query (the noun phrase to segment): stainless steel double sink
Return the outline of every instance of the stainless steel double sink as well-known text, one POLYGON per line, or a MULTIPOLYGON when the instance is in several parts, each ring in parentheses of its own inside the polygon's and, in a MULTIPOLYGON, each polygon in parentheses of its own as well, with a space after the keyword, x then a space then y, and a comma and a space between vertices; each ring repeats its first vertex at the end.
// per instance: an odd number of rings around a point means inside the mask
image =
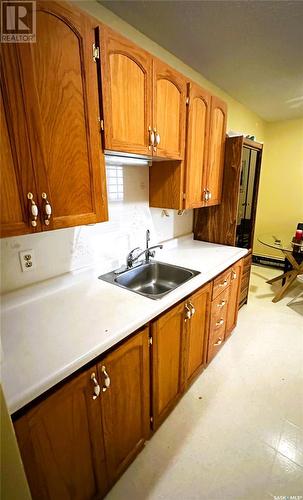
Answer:
POLYGON ((197 275, 201 272, 156 261, 148 261, 117 274, 117 270, 98 277, 102 280, 132 291, 152 299, 160 299, 168 293, 197 275))

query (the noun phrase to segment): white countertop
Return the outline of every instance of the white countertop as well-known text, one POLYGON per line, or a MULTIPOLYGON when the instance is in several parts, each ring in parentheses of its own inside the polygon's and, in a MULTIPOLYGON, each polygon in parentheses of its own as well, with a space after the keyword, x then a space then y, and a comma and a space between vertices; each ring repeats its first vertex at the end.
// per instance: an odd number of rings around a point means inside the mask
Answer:
POLYGON ((4 392, 9 410, 13 413, 108 349, 143 325, 211 279, 246 254, 248 250, 198 241, 189 236, 173 240, 164 245, 164 249, 157 252, 157 260, 197 270, 200 274, 159 300, 153 300, 98 279, 98 268, 66 274, 2 296, 2 313, 1 317, 2 337, 2 351, 1 374, 4 392))

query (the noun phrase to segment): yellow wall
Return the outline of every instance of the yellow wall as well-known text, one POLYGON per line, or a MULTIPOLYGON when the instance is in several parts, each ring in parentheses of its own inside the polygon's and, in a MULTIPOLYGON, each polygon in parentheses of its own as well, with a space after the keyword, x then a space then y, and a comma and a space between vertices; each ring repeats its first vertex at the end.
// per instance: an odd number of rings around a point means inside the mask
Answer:
POLYGON ((260 185, 255 233, 254 253, 264 255, 281 257, 281 252, 262 245, 257 240, 258 236, 268 232, 277 235, 284 233, 291 238, 295 231, 298 222, 303 222, 303 119, 298 119, 270 123, 266 123, 264 152, 260 185))

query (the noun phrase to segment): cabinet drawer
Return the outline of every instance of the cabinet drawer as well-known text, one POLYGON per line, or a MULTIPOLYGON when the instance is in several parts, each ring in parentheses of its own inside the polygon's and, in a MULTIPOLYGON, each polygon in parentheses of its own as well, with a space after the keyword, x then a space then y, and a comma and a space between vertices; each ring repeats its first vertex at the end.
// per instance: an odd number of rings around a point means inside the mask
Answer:
POLYGON ((227 289, 230 283, 231 271, 229 268, 228 270, 218 276, 214 281, 212 299, 214 300, 223 290, 227 289))
POLYGON ((229 292, 229 287, 228 287, 222 291, 212 302, 211 311, 211 318, 218 317, 226 314, 227 308, 228 308, 229 292))
POLYGON ((224 338, 226 326, 226 312, 225 315, 217 318, 212 318, 210 332, 208 345, 208 349, 207 362, 209 363, 217 353, 224 341, 224 338))

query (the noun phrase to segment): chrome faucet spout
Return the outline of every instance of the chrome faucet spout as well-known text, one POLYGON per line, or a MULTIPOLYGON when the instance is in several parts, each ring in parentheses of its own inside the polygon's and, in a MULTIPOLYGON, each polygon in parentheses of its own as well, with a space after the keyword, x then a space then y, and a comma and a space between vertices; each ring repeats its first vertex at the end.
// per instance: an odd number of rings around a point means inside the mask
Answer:
POLYGON ((156 245, 149 247, 150 236, 150 232, 148 229, 146 232, 146 249, 142 251, 135 256, 133 255, 135 251, 140 250, 140 249, 141 248, 137 247, 130 252, 129 253, 127 257, 127 267, 128 269, 132 267, 133 267, 134 262, 135 262, 143 255, 145 255, 145 263, 149 263, 150 261, 150 257, 154 257, 155 253, 155 249, 159 248, 162 249, 163 245, 162 244, 156 245))

